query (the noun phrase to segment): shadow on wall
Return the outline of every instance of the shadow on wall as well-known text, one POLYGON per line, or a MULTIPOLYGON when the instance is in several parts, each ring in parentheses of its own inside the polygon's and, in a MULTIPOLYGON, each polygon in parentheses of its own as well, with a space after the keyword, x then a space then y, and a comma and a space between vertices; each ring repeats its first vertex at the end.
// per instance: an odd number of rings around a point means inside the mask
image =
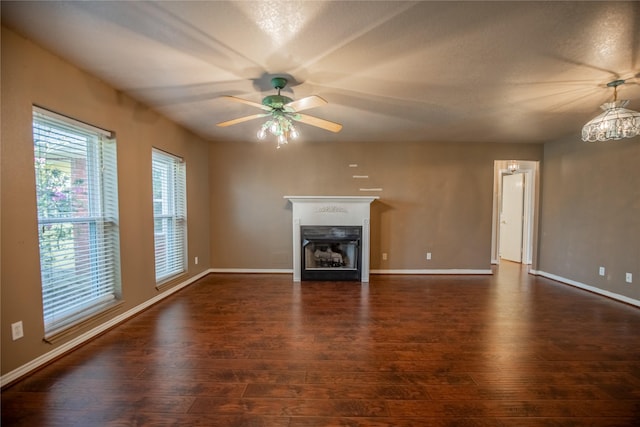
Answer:
POLYGON ((394 209, 392 206, 378 199, 371 204, 370 219, 370 269, 381 269, 381 261, 379 256, 382 252, 381 243, 383 239, 383 236, 388 236, 391 232, 390 224, 383 225, 382 218, 383 214, 394 209), (386 226, 386 230, 382 228, 386 226))

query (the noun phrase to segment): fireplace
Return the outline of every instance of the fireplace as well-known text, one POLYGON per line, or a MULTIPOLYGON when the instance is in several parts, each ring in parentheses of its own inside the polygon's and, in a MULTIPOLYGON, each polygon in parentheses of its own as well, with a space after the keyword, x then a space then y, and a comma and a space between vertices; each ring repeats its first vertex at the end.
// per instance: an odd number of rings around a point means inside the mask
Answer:
POLYGON ((301 240, 301 280, 352 280, 359 281, 361 277, 361 244, 362 226, 300 226, 301 240))
POLYGON ((297 282, 303 280, 358 280, 362 282, 369 282, 370 222, 370 205, 378 196, 283 196, 293 204, 292 224, 293 228, 293 280, 297 282))

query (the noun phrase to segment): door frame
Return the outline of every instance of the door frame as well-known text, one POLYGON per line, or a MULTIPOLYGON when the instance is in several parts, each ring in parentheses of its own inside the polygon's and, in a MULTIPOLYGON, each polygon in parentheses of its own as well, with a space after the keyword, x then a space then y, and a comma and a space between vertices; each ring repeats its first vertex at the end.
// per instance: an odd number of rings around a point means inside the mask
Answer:
MULTIPOLYGON (((521 173, 525 175, 523 220, 522 259, 522 264, 532 265, 536 262, 535 251, 537 247, 537 222, 538 218, 537 211, 539 192, 539 161, 518 161, 520 168, 517 173, 521 173)), ((499 264, 500 260, 499 255, 500 229, 500 214, 502 203, 502 176, 506 174, 511 174, 507 168, 508 160, 496 160, 494 163, 494 188, 492 226, 492 237, 491 260, 491 264, 499 264)))

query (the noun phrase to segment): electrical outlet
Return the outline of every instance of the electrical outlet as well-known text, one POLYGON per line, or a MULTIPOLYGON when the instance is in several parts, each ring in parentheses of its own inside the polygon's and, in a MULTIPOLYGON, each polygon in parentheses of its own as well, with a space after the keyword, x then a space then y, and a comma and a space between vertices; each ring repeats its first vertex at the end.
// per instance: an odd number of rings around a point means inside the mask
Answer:
POLYGON ((625 278, 626 282, 628 283, 632 283, 632 273, 626 273, 625 278))
POLYGON ((599 274, 600 276, 604 276, 605 274, 605 267, 601 267, 603 266, 599 267, 599 274))
POLYGON ((198 265, 198 260, 199 262, 197 255, 194 259, 194 264, 197 265, 198 265))
POLYGON ((426 255, 426 260, 430 260, 432 259, 432 255, 431 252, 427 252, 426 255))
POLYGON ((382 260, 387 260, 387 253, 382 253, 382 260))
POLYGON ((11 324, 12 334, 12 338, 14 341, 23 337, 24 336, 23 325, 22 320, 11 324))

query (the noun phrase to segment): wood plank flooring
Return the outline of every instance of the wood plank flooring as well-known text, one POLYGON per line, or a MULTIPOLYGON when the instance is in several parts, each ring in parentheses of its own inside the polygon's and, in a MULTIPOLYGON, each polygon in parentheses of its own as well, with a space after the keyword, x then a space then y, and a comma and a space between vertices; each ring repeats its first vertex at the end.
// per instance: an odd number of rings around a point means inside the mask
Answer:
POLYGON ((640 309, 542 278, 529 275, 517 264, 503 262, 494 276, 372 276, 369 286, 354 282, 291 282, 291 275, 212 274, 2 392, 2 426, 288 426, 292 427, 325 426, 640 426, 640 309))

